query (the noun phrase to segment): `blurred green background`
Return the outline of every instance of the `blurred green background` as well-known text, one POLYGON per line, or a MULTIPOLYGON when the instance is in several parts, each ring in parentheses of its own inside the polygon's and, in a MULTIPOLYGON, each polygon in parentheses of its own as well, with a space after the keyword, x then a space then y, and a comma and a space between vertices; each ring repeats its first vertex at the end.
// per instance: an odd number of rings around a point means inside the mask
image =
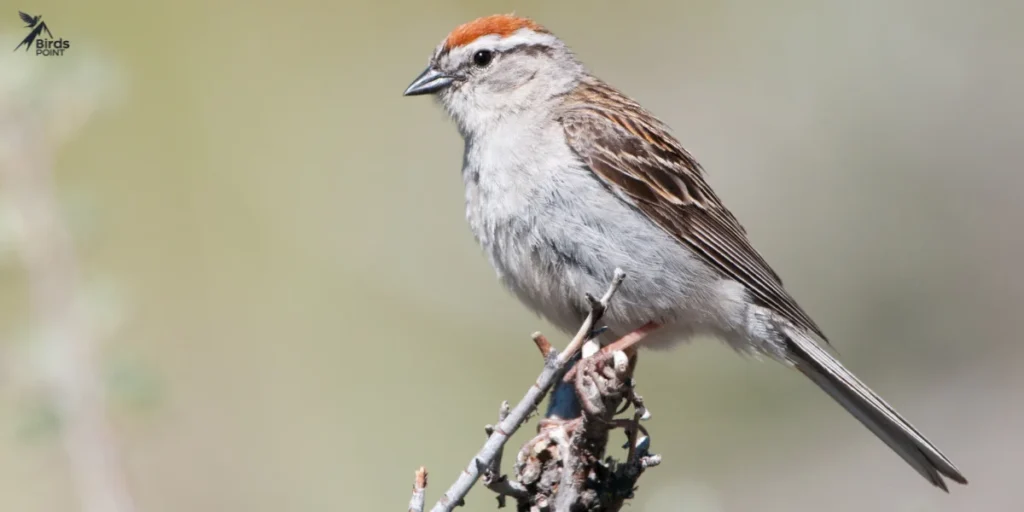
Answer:
MULTIPOLYGON (((1018 331, 1024 295, 1020 148, 1024 142, 1024 3, 955 0, 592 2, 244 2, 32 1, 0 8, 0 143, 10 177, 53 170, 61 220, 74 238, 80 280, 70 286, 96 354, 91 364, 103 392, 116 458, 136 510, 150 512, 404 510, 414 469, 422 463, 432 472, 427 502, 435 501, 480 445, 502 399, 518 400, 541 366, 529 333, 541 329, 561 346, 565 339, 503 292, 464 223, 460 169, 462 141, 436 104, 400 94, 450 28, 480 15, 512 11, 535 18, 566 40, 591 69, 659 114, 708 169, 711 181, 793 293, 829 334, 845 362, 942 448, 972 481, 946 495, 934 489, 822 393, 779 365, 747 362, 722 345, 704 340, 640 362, 639 387, 651 408, 653 448, 666 462, 643 476, 632 510, 676 512, 775 511, 1015 511, 1024 509, 1018 476, 1024 449, 1024 350, 1018 331), (72 41, 64 57, 49 59, 11 50, 27 32, 16 11, 41 14, 55 36, 72 41)), ((46 320, 33 313, 31 261, 22 257, 33 210, 18 208, 20 188, 7 181, 0 220, 0 511, 82 511, 64 424, 54 406, 61 377, 44 347, 74 350, 42 339, 46 320)), ((493 497, 478 489, 468 499, 468 510, 492 510, 493 497)))

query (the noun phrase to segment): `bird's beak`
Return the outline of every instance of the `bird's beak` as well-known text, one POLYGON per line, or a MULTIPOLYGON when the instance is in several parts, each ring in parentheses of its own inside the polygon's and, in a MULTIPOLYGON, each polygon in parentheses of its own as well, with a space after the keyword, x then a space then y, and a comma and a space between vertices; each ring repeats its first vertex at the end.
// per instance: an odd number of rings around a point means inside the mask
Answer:
POLYGON ((445 74, 435 69, 431 66, 422 72, 408 87, 404 92, 404 96, 409 96, 429 94, 435 93, 451 85, 455 78, 445 74))

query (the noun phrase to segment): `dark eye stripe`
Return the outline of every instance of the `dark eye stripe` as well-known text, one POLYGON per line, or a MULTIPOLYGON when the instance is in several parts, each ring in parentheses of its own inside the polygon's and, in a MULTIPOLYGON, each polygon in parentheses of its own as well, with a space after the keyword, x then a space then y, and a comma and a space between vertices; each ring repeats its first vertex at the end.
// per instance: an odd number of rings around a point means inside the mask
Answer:
POLYGON ((550 57, 553 55, 553 50, 550 46, 542 44, 529 44, 527 45, 522 45, 514 47, 508 50, 507 53, 524 53, 531 56, 546 55, 550 57))
MULTIPOLYGON (((481 50, 484 51, 490 51, 492 55, 492 59, 501 55, 524 54, 532 56, 544 55, 553 56, 553 50, 550 46, 542 44, 525 44, 501 50, 493 49, 481 50)), ((473 54, 475 56, 479 51, 473 54)))

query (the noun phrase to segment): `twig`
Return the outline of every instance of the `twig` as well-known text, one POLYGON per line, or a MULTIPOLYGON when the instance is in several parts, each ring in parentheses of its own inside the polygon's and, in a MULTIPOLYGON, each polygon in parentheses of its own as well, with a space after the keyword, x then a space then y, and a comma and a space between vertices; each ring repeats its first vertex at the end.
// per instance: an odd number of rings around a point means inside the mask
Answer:
POLYGON ((544 368, 534 384, 504 420, 498 424, 481 449, 431 510, 433 512, 449 512, 461 504, 471 488, 480 477, 482 468, 489 467, 504 445, 532 413, 548 391, 564 372, 567 365, 590 336, 596 324, 603 315, 610 301, 625 278, 625 273, 620 269, 616 269, 614 277, 605 294, 598 300, 588 294, 587 298, 591 305, 591 310, 576 335, 564 351, 558 354, 550 352, 546 355, 544 368))
MULTIPOLYGON (((505 496, 510 495, 518 498, 518 494, 506 477, 501 474, 501 466, 503 454, 503 448, 501 448, 482 474, 483 481, 486 486, 497 494, 498 508, 503 508, 505 505, 505 496)), ((510 406, 508 402, 504 400, 499 408, 498 419, 499 424, 506 419, 510 411, 510 406)), ((489 438, 494 432, 495 427, 491 425, 485 425, 485 433, 489 438)))
POLYGON ((510 480, 507 476, 503 475, 491 478, 486 473, 483 479, 486 487, 497 494, 498 508, 505 508, 505 497, 510 496, 518 501, 528 498, 529 494, 525 486, 517 481, 510 480))
POLYGON ((631 389, 629 393, 629 401, 634 405, 634 416, 628 431, 628 446, 627 459, 628 463, 634 464, 638 462, 641 455, 637 449, 639 433, 643 432, 644 436, 648 436, 648 434, 640 422, 649 417, 648 412, 644 405, 643 399, 631 389))
POLYGON ((423 512, 425 504, 425 490, 427 486, 428 473, 424 467, 420 467, 415 473, 415 475, 412 496, 409 503, 409 512, 423 512))
MULTIPOLYGON (((499 449, 496 455, 490 463, 487 470, 495 475, 499 475, 503 450, 499 449)), ((498 424, 504 421, 508 416, 510 412, 510 406, 508 401, 503 401, 499 408, 498 419, 498 424)), ((489 437, 494 433, 495 427, 491 425, 487 425, 485 428, 485 434, 489 437)))
POLYGON ((581 436, 573 435, 568 447, 562 451, 562 459, 561 476, 555 496, 554 507, 555 511, 569 511, 573 505, 578 502, 581 494, 582 481, 579 477, 582 469, 585 465, 581 457, 580 450, 574 448, 573 444, 578 446, 581 436))
POLYGON ((547 358, 553 349, 551 344, 543 334, 539 332, 535 332, 532 337, 533 341, 534 341, 541 353, 542 357, 547 358))
POLYGON ((612 282, 600 300, 595 299, 592 295, 588 294, 585 296, 590 304, 591 310, 577 334, 566 348, 558 357, 558 364, 563 365, 579 351, 585 341, 591 337, 591 333, 595 328, 598 321, 602 318, 605 311, 610 303, 611 299, 620 287, 626 276, 623 270, 616 268, 612 282))

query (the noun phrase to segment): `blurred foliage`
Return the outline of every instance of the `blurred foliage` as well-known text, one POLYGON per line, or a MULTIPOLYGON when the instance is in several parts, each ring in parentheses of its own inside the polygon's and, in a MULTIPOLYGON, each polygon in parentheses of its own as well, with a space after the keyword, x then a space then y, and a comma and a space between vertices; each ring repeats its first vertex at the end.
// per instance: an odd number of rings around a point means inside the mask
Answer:
POLYGON ((60 418, 53 406, 52 402, 47 398, 38 396, 31 399, 25 399, 20 405, 21 410, 16 417, 18 421, 17 433, 20 440, 30 441, 53 440, 54 435, 60 427, 60 418))
POLYGON ((136 412, 152 410, 160 404, 164 397, 165 392, 162 381, 155 371, 137 358, 122 355, 108 363, 106 370, 106 382, 116 403, 136 412))

